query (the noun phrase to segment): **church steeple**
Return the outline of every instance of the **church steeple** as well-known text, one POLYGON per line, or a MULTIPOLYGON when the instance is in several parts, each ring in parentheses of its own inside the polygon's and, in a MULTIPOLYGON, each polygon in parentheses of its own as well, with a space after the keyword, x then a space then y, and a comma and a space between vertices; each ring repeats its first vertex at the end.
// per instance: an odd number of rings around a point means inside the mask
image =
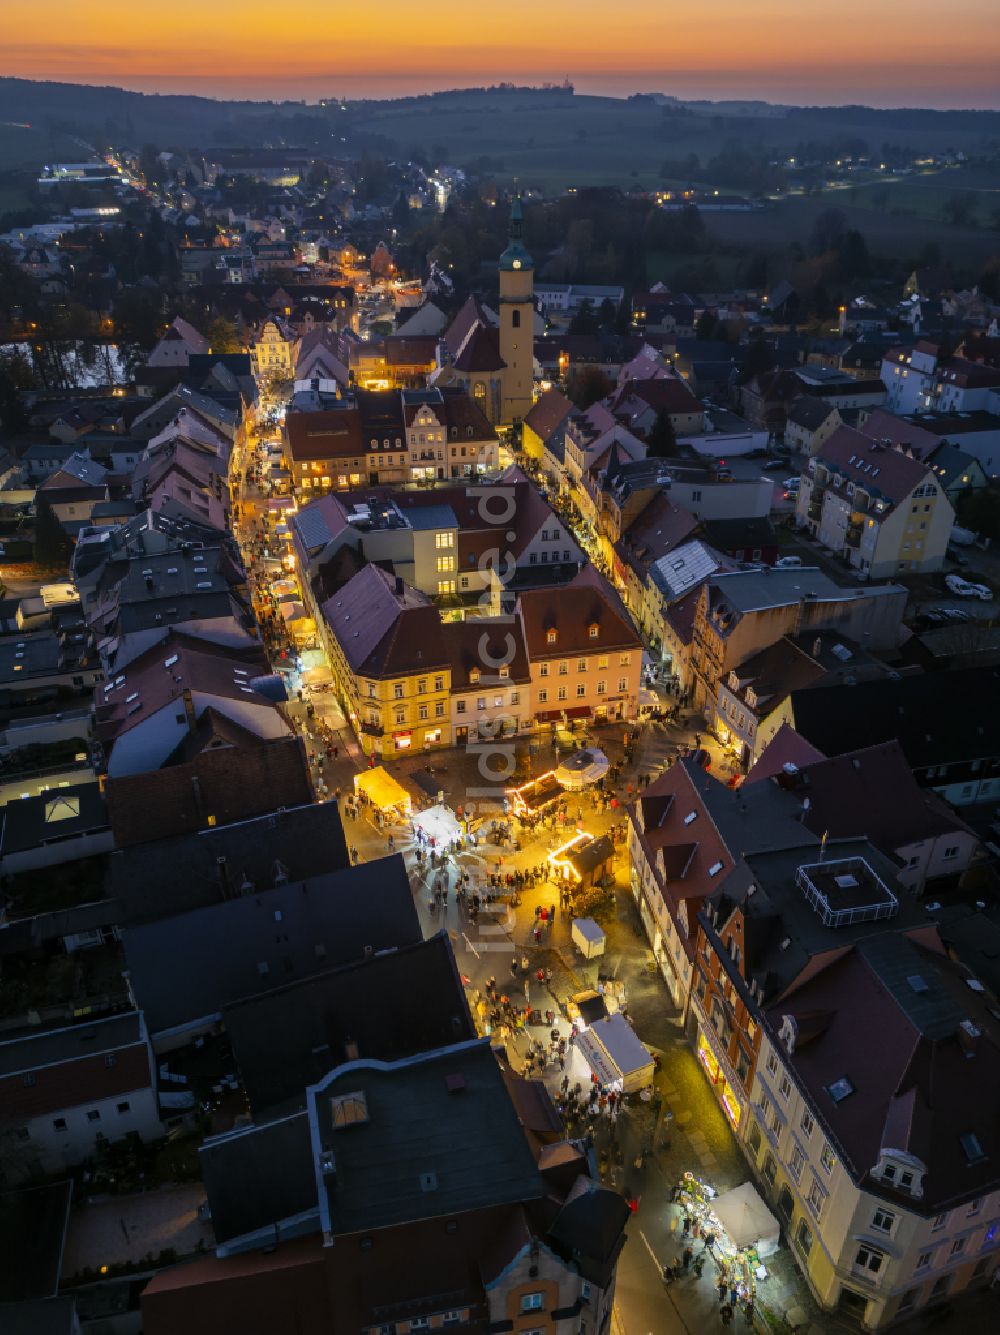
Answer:
POLYGON ((500 418, 503 425, 513 424, 522 420, 532 404, 534 359, 533 355, 534 319, 533 288, 533 260, 523 243, 523 212, 520 198, 515 196, 511 203, 508 244, 499 260, 499 349, 504 368, 501 374, 501 399, 500 418))
POLYGON ((514 196, 511 205, 508 232, 508 245, 500 258, 500 268, 510 270, 528 270, 533 268, 532 257, 523 245, 523 212, 520 196, 514 196))

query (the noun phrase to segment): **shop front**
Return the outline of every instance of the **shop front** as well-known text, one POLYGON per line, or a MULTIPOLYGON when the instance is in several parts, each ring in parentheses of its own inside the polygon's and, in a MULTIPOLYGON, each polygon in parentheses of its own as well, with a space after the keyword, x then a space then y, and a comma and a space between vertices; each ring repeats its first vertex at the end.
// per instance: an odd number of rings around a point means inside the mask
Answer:
POLYGON ((715 1094, 734 1129, 738 1129, 746 1109, 746 1098, 739 1090, 737 1078, 726 1055, 722 1050, 721 1044, 710 1025, 698 1013, 696 1051, 699 1062, 715 1094))

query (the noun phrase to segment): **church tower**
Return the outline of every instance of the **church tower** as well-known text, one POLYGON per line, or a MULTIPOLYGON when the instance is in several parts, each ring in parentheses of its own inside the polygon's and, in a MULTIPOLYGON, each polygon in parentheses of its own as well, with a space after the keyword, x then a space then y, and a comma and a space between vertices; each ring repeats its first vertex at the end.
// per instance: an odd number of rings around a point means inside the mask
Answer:
POLYGON ((533 339, 534 317, 533 290, 533 261, 523 244, 523 216, 520 198, 515 197, 511 207, 508 245, 499 260, 499 342, 500 354, 506 368, 502 373, 500 425, 510 425, 521 422, 533 403, 533 339))

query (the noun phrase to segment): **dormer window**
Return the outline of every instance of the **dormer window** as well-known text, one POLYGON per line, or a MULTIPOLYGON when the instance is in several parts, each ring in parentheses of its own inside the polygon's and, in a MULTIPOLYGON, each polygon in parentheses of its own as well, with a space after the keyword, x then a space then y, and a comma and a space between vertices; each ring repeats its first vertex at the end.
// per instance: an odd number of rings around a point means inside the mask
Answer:
POLYGON ((592 640, 596 640, 601 630, 596 621, 592 621, 587 628, 587 633, 592 640))
POLYGON ((505 664, 499 667, 498 673, 501 678, 508 678, 510 670, 509 665, 505 664))
POLYGON ((546 642, 549 644, 555 644, 557 641, 557 632, 555 628, 550 628, 546 634, 546 642))
POLYGON ((476 684, 480 682, 481 674, 479 667, 473 667, 469 673, 469 680, 471 684, 476 684))

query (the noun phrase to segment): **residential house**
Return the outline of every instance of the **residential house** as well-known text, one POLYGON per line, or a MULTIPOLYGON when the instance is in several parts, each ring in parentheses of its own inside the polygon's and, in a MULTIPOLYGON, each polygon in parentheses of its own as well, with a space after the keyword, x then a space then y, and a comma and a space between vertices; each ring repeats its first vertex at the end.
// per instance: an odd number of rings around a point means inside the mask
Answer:
MULTIPOLYGON (((752 1090, 753 1116, 746 1121, 745 1152, 792 1242, 793 1253, 820 1307, 877 1331, 991 1283, 998 1265, 997 1213, 1000 1208, 995 1133, 1000 1062, 1000 1033, 981 982, 946 957, 935 930, 919 931, 887 931, 844 942, 794 988, 764 1007, 760 1057, 752 1090)), ((802 868, 803 888, 815 904, 836 913, 825 892, 836 896, 833 865, 826 872, 802 868)), ((853 862, 848 871, 867 910, 887 904, 888 887, 879 888, 866 869, 853 862)))
MULTIPOLYGON (((934 791, 920 787, 898 742, 892 741, 869 746, 828 759, 819 756, 804 763, 784 761, 770 778, 801 802, 803 823, 816 834, 840 838, 863 833, 885 854, 899 864, 898 880, 915 894, 936 893, 953 888, 969 868, 979 849, 978 836, 934 791)), ((747 776, 747 785, 764 780, 764 770, 747 776)), ((760 759, 765 760, 774 738, 760 759)))
POLYGON ((179 316, 173 320, 146 359, 146 366, 155 370, 165 369, 176 370, 181 372, 187 369, 191 355, 209 353, 209 341, 187 321, 179 316))
POLYGON ((774 569, 766 567, 757 570, 718 573, 701 586, 694 627, 692 657, 694 703, 710 712, 714 709, 719 681, 752 655, 789 633, 806 636, 821 630, 833 630, 869 649, 896 648, 907 595, 901 585, 888 585, 842 588, 817 568, 774 569))
POLYGON ((522 623, 517 619, 472 617, 461 621, 445 622, 442 627, 445 648, 450 660, 450 728, 453 744, 460 746, 514 737, 532 725, 531 670, 523 637, 522 623))
POLYGON ((784 431, 784 444, 807 455, 813 455, 842 422, 840 411, 828 402, 810 395, 804 394, 787 404, 784 431))
POLYGON ((109 500, 108 474, 106 469, 83 453, 74 453, 37 488, 36 497, 38 501, 45 501, 66 530, 73 535, 89 522, 95 505, 109 500))
POLYGON ((613 591, 592 567, 588 567, 562 588, 524 590, 518 597, 516 613, 519 618, 530 667, 533 713, 537 724, 587 718, 597 720, 634 718, 638 709, 642 653, 642 643, 613 591))
POLYGON ((785 1125, 782 1091, 774 1087, 761 1052, 761 1029, 764 1013, 857 943, 905 934, 935 936, 920 906, 902 891, 894 877, 894 866, 863 838, 821 841, 791 816, 800 837, 777 837, 736 855, 733 869, 724 868, 698 915, 687 1029, 706 1074, 741 1139, 752 1136, 753 1119, 763 1116, 770 1140, 780 1135, 785 1125), (775 1093, 762 1108, 754 1093, 762 1082, 775 1093))
POLYGON ((263 1335, 293 1309, 302 1335, 331 1331, 419 1330, 506 1325, 524 1332, 582 1319, 601 1331, 609 1326, 628 1207, 622 1196, 591 1179, 584 1150, 559 1138, 558 1120, 541 1082, 522 1081, 496 1060, 487 1040, 472 1040, 388 1062, 361 1055, 332 1070, 307 1090, 306 1111, 214 1138, 202 1148, 202 1165, 217 1242, 216 1255, 161 1273, 143 1291, 143 1319, 146 1335, 166 1335, 181 1326, 192 1335, 263 1335))
POLYGON ((724 746, 731 750, 745 769, 754 766, 777 732, 791 720, 791 692, 819 684, 832 684, 839 680, 851 684, 887 675, 891 670, 881 661, 838 632, 817 632, 813 634, 789 635, 750 656, 719 681, 714 727, 724 746))
POLYGON ((560 466, 564 463, 565 437, 568 423, 575 410, 573 403, 557 389, 552 388, 545 391, 535 402, 524 418, 522 426, 522 449, 528 457, 539 462, 544 473, 552 473, 552 463, 547 467, 546 453, 550 454, 555 464, 560 466))
POLYGON ((1000 388, 1000 369, 985 362, 973 361, 957 356, 943 356, 940 345, 926 340, 917 343, 913 348, 895 347, 887 351, 882 362, 882 379, 887 388, 886 404, 892 411, 905 414, 927 409, 955 412, 982 410, 996 413, 1000 388))
POLYGON ((802 475, 796 506, 797 521, 842 558, 864 578, 883 578, 899 572, 917 573, 941 569, 954 522, 954 511, 930 467, 895 448, 885 446, 850 427, 841 426, 821 446, 802 475))
POLYGON ((21 1161, 24 1176, 58 1173, 78 1167, 95 1154, 99 1137, 113 1143, 132 1133, 147 1141, 163 1136, 152 1050, 141 1010, 98 1018, 87 1018, 69 1027, 39 1030, 0 1042, 0 1102, 15 1154, 7 1156, 7 1163, 21 1161))
POLYGON ((168 1052, 220 1028, 223 1008, 271 986, 292 983, 374 955, 419 943, 422 935, 402 855, 397 855, 292 883, 284 866, 273 865, 268 883, 234 889, 234 897, 193 911, 126 926, 122 932, 131 990, 144 1016, 156 1053, 168 1052))
POLYGON ((838 756, 846 752, 897 739, 918 780, 955 807, 994 800, 1000 793, 1000 669, 994 665, 928 673, 904 674, 897 680, 860 682, 853 686, 820 687, 792 694, 792 723, 796 731, 825 756, 838 756))
POLYGON ((286 698, 280 679, 270 676, 266 658, 256 641, 214 642, 176 628, 169 635, 136 658, 102 686, 95 708, 95 727, 109 779, 139 775, 188 758, 203 745, 217 745, 246 731, 259 745, 291 736, 291 730, 277 704, 286 698))
POLYGON ((656 778, 628 808, 630 883, 645 931, 675 1006, 683 1013, 687 1009, 695 965, 698 915, 705 901, 745 851, 769 847, 774 843, 812 844, 815 839, 796 822, 798 807, 786 794, 750 789, 735 791, 708 775, 694 759, 680 760, 656 778))
POLYGON ((401 752, 451 745, 449 710, 451 664, 437 611, 427 596, 375 565, 367 565, 321 606, 320 633, 326 645, 337 688, 348 719, 366 754, 390 757, 401 752))
POLYGON ((276 317, 272 316, 263 322, 250 348, 254 374, 260 380, 287 381, 292 380, 295 367, 294 355, 296 344, 294 332, 276 317))
POLYGON ((699 529, 699 521, 687 510, 673 502, 668 490, 658 489, 644 495, 645 503, 629 520, 627 507, 624 526, 612 547, 611 573, 613 581, 633 620, 644 635, 657 639, 661 637, 659 588, 650 581, 650 572, 655 564, 689 541, 699 529))

